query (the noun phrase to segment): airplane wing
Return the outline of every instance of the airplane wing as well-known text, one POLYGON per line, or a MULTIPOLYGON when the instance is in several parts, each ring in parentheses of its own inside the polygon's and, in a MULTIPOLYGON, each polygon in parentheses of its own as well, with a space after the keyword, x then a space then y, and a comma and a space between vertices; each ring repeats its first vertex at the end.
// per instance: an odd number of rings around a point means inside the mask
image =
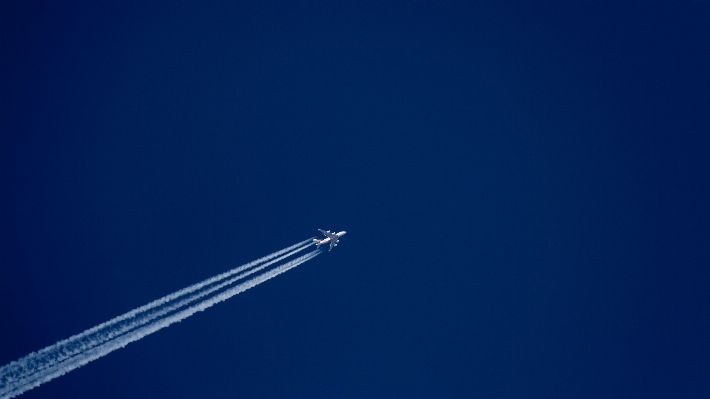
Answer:
POLYGON ((336 242, 337 241, 331 240, 330 245, 329 251, 332 250, 335 245, 337 245, 336 242))
POLYGON ((328 229, 328 231, 321 230, 323 229, 317 229, 324 235, 332 240, 336 240, 339 238, 336 233, 331 233, 328 229))

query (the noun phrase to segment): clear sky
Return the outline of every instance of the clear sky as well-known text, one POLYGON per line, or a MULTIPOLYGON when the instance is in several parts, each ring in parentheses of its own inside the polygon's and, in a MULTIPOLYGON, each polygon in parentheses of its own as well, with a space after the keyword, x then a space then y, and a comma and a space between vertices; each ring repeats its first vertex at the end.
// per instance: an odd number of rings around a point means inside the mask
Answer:
POLYGON ((348 231, 338 248, 262 285, 24 394, 22 398, 208 398, 225 397, 394 398, 694 398, 710 396, 709 224, 710 182, 710 3, 508 2, 129 2, 2 2, 0 13, 0 364, 5 364, 164 295, 317 234, 317 228, 348 231))

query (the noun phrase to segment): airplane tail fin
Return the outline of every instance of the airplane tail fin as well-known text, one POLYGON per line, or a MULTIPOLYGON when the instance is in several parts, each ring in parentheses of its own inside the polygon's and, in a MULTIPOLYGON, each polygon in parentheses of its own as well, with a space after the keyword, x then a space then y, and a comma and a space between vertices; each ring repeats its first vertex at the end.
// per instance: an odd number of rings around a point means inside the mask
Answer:
POLYGON ((315 239, 313 239, 313 241, 316 245, 318 249, 319 248, 321 244, 321 242, 319 240, 315 239))

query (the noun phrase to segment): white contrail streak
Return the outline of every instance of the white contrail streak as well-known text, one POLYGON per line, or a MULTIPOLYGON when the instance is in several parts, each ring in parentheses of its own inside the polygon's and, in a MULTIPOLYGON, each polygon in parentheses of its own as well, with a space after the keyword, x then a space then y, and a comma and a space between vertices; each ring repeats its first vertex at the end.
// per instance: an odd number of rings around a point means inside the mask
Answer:
POLYGON ((233 282, 265 267, 301 251, 311 245, 311 241, 306 240, 287 248, 276 252, 171 294, 129 312, 39 351, 30 354, 25 357, 0 368, 0 394, 2 394, 4 380, 21 374, 22 378, 32 378, 32 375, 89 349, 150 321, 195 300, 215 291, 215 289, 208 289, 178 303, 177 308, 173 301, 179 298, 208 286, 277 256, 283 255, 263 265, 259 269, 244 273, 230 280, 230 284, 233 282), (164 308, 160 307, 165 305, 171 305, 164 308))
POLYGON ((187 305, 213 293, 290 256, 310 246, 310 239, 300 243, 171 294, 86 331, 4 366, 0 368, 0 399, 11 398, 109 353, 156 331, 214 305, 280 274, 318 255, 322 251, 318 250, 306 254, 201 301, 183 309, 187 305), (200 291, 184 299, 176 300, 196 291, 200 291))
POLYGON ((19 386, 16 392, 11 392, 7 398, 14 397, 27 390, 31 389, 110 353, 159 330, 199 312, 272 278, 320 254, 322 250, 316 250, 302 256, 229 289, 213 297, 166 317, 114 339, 80 354, 37 375, 32 381, 28 381, 19 386))

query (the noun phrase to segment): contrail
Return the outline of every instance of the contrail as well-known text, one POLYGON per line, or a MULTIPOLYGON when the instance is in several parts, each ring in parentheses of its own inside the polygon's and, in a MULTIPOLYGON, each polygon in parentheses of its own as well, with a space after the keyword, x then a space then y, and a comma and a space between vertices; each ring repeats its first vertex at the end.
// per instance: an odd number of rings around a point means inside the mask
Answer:
POLYGON ((280 274, 318 255, 322 251, 316 250, 299 257, 226 290, 183 309, 187 305, 231 285, 235 282, 299 252, 311 245, 310 239, 282 250, 166 296, 93 328, 6 365, 0 368, 0 399, 11 398, 109 353, 173 323, 184 319, 197 312, 201 311, 280 274))
POLYGON ((287 253, 277 261, 292 255, 308 247, 309 239, 256 260, 196 284, 190 286, 140 307, 90 329, 36 352, 31 353, 25 357, 0 368, 0 393, 4 382, 4 377, 12 375, 21 370, 30 370, 34 373, 81 352, 121 334, 137 326, 154 319, 164 313, 152 311, 181 297, 196 291, 283 254, 287 253), (151 318, 150 314, 156 316, 151 318), (144 319, 144 323, 139 322, 144 319))
MULTIPOLYGON (((0 368, 0 396, 6 378, 21 375, 25 378, 30 378, 35 373, 40 372, 44 369, 103 343, 136 327, 144 324, 177 308, 173 301, 185 295, 203 288, 279 255, 286 253, 275 260, 265 264, 258 270, 292 255, 310 246, 310 241, 306 240, 285 249, 266 256, 199 283, 193 285, 145 305, 93 328, 34 353, 0 368), (160 307, 167 304, 172 305, 161 309, 160 307)), ((177 303, 182 306, 214 291, 209 289, 177 303)), ((252 273, 247 272, 230 281, 233 282, 252 273)))
POLYGON ((320 254, 322 250, 315 250, 269 271, 255 277, 208 299, 176 313, 156 321, 143 327, 93 348, 50 369, 47 369, 35 376, 29 381, 25 381, 17 387, 16 392, 9 392, 8 398, 14 397, 25 391, 33 388, 108 354, 113 351, 119 349, 152 333, 199 312, 272 278, 320 254))

